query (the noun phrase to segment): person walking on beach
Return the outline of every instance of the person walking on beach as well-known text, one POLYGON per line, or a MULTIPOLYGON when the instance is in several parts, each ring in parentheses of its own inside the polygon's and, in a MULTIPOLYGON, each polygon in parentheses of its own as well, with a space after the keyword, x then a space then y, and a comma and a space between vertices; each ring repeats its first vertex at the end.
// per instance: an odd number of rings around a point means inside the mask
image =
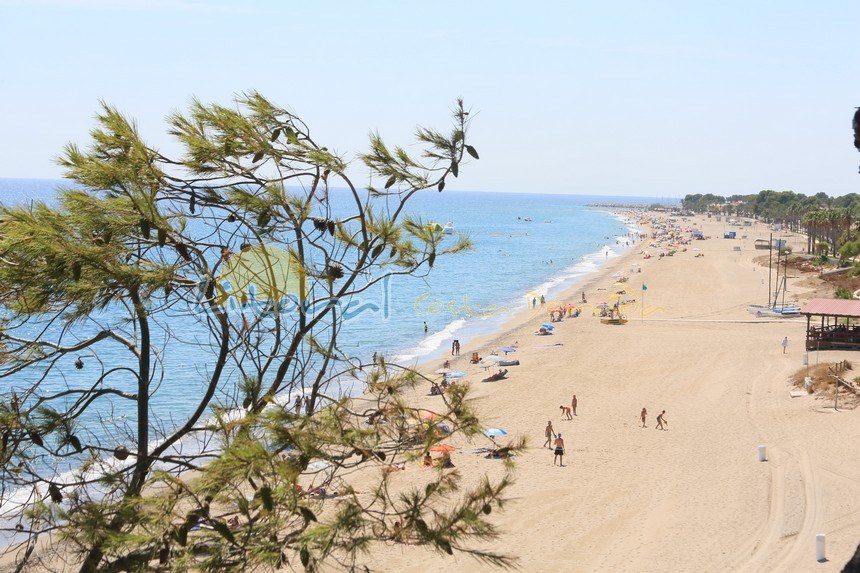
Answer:
POLYGON ((458 339, 455 339, 454 342, 455 350, 455 354, 458 355, 460 354, 460 343, 458 339))
POLYGON ((782 340, 781 345, 783 349, 783 355, 784 353, 785 355, 788 344, 788 340, 787 336, 782 340))
POLYGON ((540 300, 541 307, 544 307, 546 303, 544 295, 541 295, 540 300))
POLYGON ((533 297, 532 304, 532 308, 535 309, 537 305, 537 299, 533 297))
POLYGON ((640 415, 641 417, 642 423, 642 427, 645 428, 647 427, 646 423, 647 411, 645 407, 643 407, 640 415))
POLYGON ((657 424, 655 429, 662 430, 667 430, 667 428, 664 428, 663 424, 669 425, 668 424, 664 417, 665 413, 665 410, 663 410, 660 415, 657 416, 657 424))
POLYGON ((555 436, 551 421, 548 421, 545 430, 545 434, 546 440, 543 447, 551 448, 552 438, 556 437, 555 436))
POLYGON ((573 415, 577 415, 577 399, 575 393, 572 397, 571 404, 571 410, 573 415))
POLYGON ((561 433, 559 433, 556 438, 554 444, 554 452, 553 465, 556 466, 556 460, 559 460, 559 467, 564 467, 563 460, 563 456, 565 452, 564 441, 563 441, 561 433))
POLYGON ((456 348, 457 342, 455 339, 452 343, 451 355, 455 355, 456 348))

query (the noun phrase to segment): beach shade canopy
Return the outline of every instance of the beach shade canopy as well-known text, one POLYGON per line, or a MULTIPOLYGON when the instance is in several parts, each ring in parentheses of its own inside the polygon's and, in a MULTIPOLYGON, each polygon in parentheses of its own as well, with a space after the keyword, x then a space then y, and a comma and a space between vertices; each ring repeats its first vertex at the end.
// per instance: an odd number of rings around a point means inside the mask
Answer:
POLYGON ((430 450, 431 452, 440 453, 446 454, 451 452, 456 451, 456 448, 448 444, 438 444, 431 447, 430 450))
POLYGON ((506 354, 513 352, 516 352, 517 349, 513 347, 507 346, 498 349, 499 352, 503 352, 506 354))
POLYGON ((623 295, 616 293, 612 293, 614 294, 610 294, 608 298, 613 299, 618 299, 623 295))
POLYGON ((427 410, 418 410, 418 417, 423 419, 430 420, 436 419, 440 416, 434 412, 427 410))
POLYGON ((485 430, 484 430, 483 434, 488 437, 495 437, 504 435, 508 435, 506 431, 500 428, 490 428, 485 430))
POLYGON ((449 368, 442 368, 435 371, 435 375, 436 374, 442 375, 449 374, 454 371, 453 370, 449 368))
POLYGON ((616 278, 620 278, 622 276, 621 273, 615 273, 611 275, 611 277, 616 278))
POLYGON ((497 355, 489 355, 481 359, 481 362, 487 364, 494 364, 503 359, 497 355))
POLYGON ((617 281, 611 286, 618 287, 624 287, 628 286, 624 283, 619 281, 617 281))
POLYGON ((540 326, 549 330, 553 330, 554 329, 554 325, 548 323, 544 323, 540 326))
POLYGON ((632 265, 633 266, 639 266, 641 265, 637 262, 633 262, 632 265))
POLYGON ((461 371, 454 371, 447 373, 446 377, 449 378, 461 378, 466 376, 466 373, 461 371))

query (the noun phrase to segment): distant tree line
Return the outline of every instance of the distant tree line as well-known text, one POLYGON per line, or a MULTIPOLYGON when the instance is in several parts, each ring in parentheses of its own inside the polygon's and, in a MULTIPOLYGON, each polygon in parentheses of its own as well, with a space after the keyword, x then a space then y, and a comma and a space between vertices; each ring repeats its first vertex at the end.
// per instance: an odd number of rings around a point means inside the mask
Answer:
POLYGON ((758 194, 722 196, 711 194, 687 194, 682 201, 683 209, 699 213, 712 213, 733 216, 757 218, 769 223, 779 223, 791 230, 807 234, 807 251, 827 254, 839 252, 846 245, 857 241, 860 234, 857 227, 860 211, 860 195, 853 193, 838 197, 831 197, 822 192, 809 196, 791 191, 762 190, 758 194))

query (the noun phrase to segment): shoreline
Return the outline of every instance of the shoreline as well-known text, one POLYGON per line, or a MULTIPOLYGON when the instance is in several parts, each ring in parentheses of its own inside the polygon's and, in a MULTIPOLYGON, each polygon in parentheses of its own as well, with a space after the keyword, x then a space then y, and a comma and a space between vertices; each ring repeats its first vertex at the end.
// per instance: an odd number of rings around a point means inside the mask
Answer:
MULTIPOLYGON (((560 269, 559 273, 551 276, 522 294, 523 302, 530 296, 549 295, 553 297, 547 300, 548 308, 554 302, 558 305, 559 299, 570 298, 568 294, 587 284, 609 264, 629 256, 636 245, 620 248, 617 252, 608 244, 598 250, 582 255, 578 262, 560 269), (585 271, 576 276, 569 276, 573 268, 590 261, 597 261, 594 269, 585 271), (600 260, 600 255, 606 252, 607 246, 613 254, 607 260, 600 260)), ((481 328, 477 321, 469 323, 474 317, 455 317, 440 331, 432 333, 427 337, 433 337, 446 332, 450 326, 460 321, 466 322, 463 326, 447 334, 446 341, 434 349, 421 355, 416 355, 412 352, 421 347, 421 342, 410 348, 406 348, 383 354, 391 357, 392 361, 409 364, 419 368, 433 360, 444 359, 448 351, 446 344, 455 338, 470 344, 474 341, 494 336, 520 323, 526 315, 534 314, 533 309, 520 307, 506 312, 507 316, 485 328, 481 328), (467 332, 465 336, 457 333, 461 330, 474 330, 477 333, 467 332)), ((631 211, 612 211, 593 208, 594 212, 604 213, 625 226, 628 232, 640 232, 631 211)), ((500 301, 497 305, 504 306, 508 301, 500 301)), ((614 236, 607 240, 614 240, 620 236, 614 236)), ((538 307, 538 312, 546 312, 538 307)))
MULTIPOLYGON (((767 270, 752 262, 759 254, 752 248, 733 249, 744 242, 715 239, 693 242, 673 257, 642 259, 640 243, 563 291, 558 299, 576 300, 583 289, 591 302, 615 281, 611 275, 639 261, 641 270, 627 281, 639 300, 642 284, 647 284, 644 320, 634 314, 625 326, 604 325, 589 313, 557 323, 554 336, 535 338, 532 332, 545 315, 521 311, 494 333, 473 339, 451 365, 465 371, 483 424, 507 429, 510 438, 526 437, 528 447, 516 460, 515 481, 508 493, 508 508, 493 517, 501 537, 479 544, 483 549, 516 555, 523 570, 536 571, 840 571, 860 541, 860 461, 845 455, 848 445, 832 436, 860 436, 860 411, 833 412, 827 400, 812 396, 791 398, 788 379, 802 364, 805 321, 757 319, 746 310, 766 293, 767 270), (515 356, 522 364, 511 368, 507 380, 481 384, 482 369, 468 363, 472 350, 483 354, 513 340, 521 342, 515 356), (565 467, 552 467, 550 451, 540 447, 547 418, 565 438, 565 467), (827 562, 815 562, 815 534, 827 533, 827 562), (558 406, 568 404, 573 393, 580 399, 574 420, 562 420, 558 406), (665 409, 669 431, 654 432, 654 417, 665 409), (768 447, 768 462, 758 462, 757 447, 768 447), (640 427, 639 410, 648 407, 647 428, 640 427), (785 355, 779 345, 784 335, 791 339, 785 355)), ((366 563, 375 570, 423 572, 439 566, 439 556, 428 548, 397 545, 377 545, 366 563)), ((457 449, 451 456, 468 487, 484 477, 497 480, 506 473, 503 464, 470 453, 473 447, 489 445, 479 439, 471 443, 452 443, 457 449)), ((791 300, 805 300, 822 288, 814 276, 801 275, 788 278, 791 300)), ((498 571, 460 553, 443 561, 452 571, 498 571)), ((416 462, 392 478, 392 487, 408 489, 422 481, 416 462)), ((405 398, 412 406, 433 410, 439 401, 422 386, 405 398)), ((858 358, 848 351, 820 351, 821 362, 858 358)), ((421 372, 433 372, 433 358, 419 363, 421 372)), ((708 229, 717 226, 702 217, 694 219, 708 229)), ((804 239, 795 235, 790 239, 799 245, 804 239)))
MULTIPOLYGON (((840 571, 860 542, 860 462, 844 454, 845 445, 832 437, 860 435, 860 412, 833 413, 826 400, 818 397, 791 398, 788 378, 802 367, 805 320, 758 319, 746 310, 767 292, 767 268, 754 263, 753 239, 765 228, 761 222, 749 230, 749 239, 722 239, 721 224, 700 216, 689 218, 714 238, 692 242, 672 257, 642 258, 640 243, 556 297, 574 302, 585 289, 589 301, 614 282, 611 275, 639 263, 642 270, 629 278, 632 294, 639 300, 645 283, 644 320, 638 307, 625 326, 604 325, 589 313, 557 323, 553 337, 532 336, 545 315, 522 313, 505 322, 498 332, 472 340, 451 363, 454 369, 465 371, 483 424, 508 430, 507 439, 527 438, 527 448, 518 459, 508 508, 493 520, 502 536, 480 545, 483 549, 514 554, 529 571, 759 571, 763 570, 840 571), (468 361, 472 352, 486 353, 517 340, 520 366, 510 367, 507 379, 481 384, 482 370, 468 361), (565 468, 553 467, 551 453, 541 446, 547 419, 565 436, 565 468), (828 562, 815 562, 815 534, 827 533, 828 562), (559 405, 569 405, 573 393, 578 397, 578 416, 563 421, 559 405), (666 410, 667 432, 654 432, 654 417, 666 410), (758 462, 757 447, 768 445, 768 463, 758 462), (785 355, 779 345, 784 335, 791 340, 785 355), (647 428, 643 428, 638 414, 647 407, 647 428)), ((437 565, 437 555, 424 547, 385 546, 376 551, 368 566, 384 571, 425 571, 437 565)), ((451 458, 469 485, 485 476, 496 480, 505 473, 501 464, 470 453, 474 447, 489 445, 479 439, 471 443, 450 442, 457 448, 451 458)), ((788 278, 790 299, 807 300, 822 286, 815 276, 802 275, 788 278)), ((444 563, 454 571, 494 571, 491 567, 457 554, 444 563)), ((408 400, 416 407, 432 410, 438 402, 422 385, 408 400)), ((847 351, 820 351, 821 362, 858 358, 847 351)), ((409 467, 398 479, 401 488, 420 480, 419 469, 409 467)), ((420 362, 421 372, 433 372, 447 356, 420 362)), ((806 240, 794 233, 789 239, 798 253, 806 240)))

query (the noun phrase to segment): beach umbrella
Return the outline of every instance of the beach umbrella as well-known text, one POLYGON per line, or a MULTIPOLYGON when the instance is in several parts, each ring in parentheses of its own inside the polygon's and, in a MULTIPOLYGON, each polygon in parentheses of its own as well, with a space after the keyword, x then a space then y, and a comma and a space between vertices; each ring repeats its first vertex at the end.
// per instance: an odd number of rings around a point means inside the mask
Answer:
POLYGON ((448 444, 438 444, 431 447, 430 450, 432 452, 446 454, 451 452, 456 451, 456 448, 448 444))
POLYGON ((483 434, 486 436, 491 438, 508 434, 505 430, 498 428, 491 428, 484 430, 483 434))
POLYGON ((625 283, 618 281, 617 281, 611 286, 618 287, 625 287, 626 285, 625 283))
POLYGON ((544 323, 540 326, 549 330, 553 330, 554 329, 554 325, 548 323, 544 323))
POLYGON ((517 349, 513 347, 507 346, 498 349, 498 351, 504 352, 506 354, 513 352, 516 352, 517 349))
POLYGON ((451 371, 453 372, 449 372, 446 376, 448 378, 461 378, 466 376, 466 373, 461 371, 451 371))
POLYGON ((453 370, 449 368, 443 368, 436 370, 435 373, 436 374, 444 375, 453 372, 453 370))
POLYGON ((613 278, 620 278, 622 275, 619 273, 615 273, 610 276, 613 278))
POLYGON ((612 293, 614 294, 610 294, 608 298, 613 299, 618 299, 623 295, 616 293, 612 293))
POLYGON ((434 412, 427 410, 418 410, 418 417, 423 419, 430 420, 436 419, 440 416, 434 412))
POLYGON ((502 358, 496 355, 489 355, 481 359, 481 362, 487 364, 492 364, 496 363, 501 360, 502 360, 502 358))

